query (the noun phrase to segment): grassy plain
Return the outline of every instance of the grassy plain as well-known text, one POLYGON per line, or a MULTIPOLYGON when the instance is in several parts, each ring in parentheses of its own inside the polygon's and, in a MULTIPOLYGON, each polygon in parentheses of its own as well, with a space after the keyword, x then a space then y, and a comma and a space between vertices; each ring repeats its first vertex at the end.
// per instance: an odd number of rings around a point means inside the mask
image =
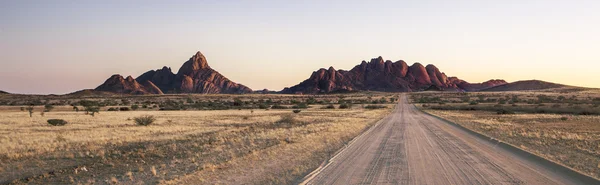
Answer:
POLYGON ((0 183, 25 184, 228 184, 287 184, 294 183, 320 164, 352 138, 389 113, 395 104, 391 102, 376 103, 387 107, 383 109, 366 109, 367 104, 355 104, 347 109, 339 109, 340 103, 355 100, 371 103, 375 100, 394 98, 395 94, 368 94, 308 96, 266 95, 191 95, 147 97, 143 96, 113 97, 95 97, 90 99, 100 101, 116 101, 118 105, 107 105, 95 116, 86 115, 83 111, 75 112, 67 102, 73 103, 87 98, 56 98, 23 96, 29 100, 5 98, 9 103, 18 102, 11 106, 0 106, 0 183), (33 117, 29 117, 29 112, 21 110, 25 103, 39 98, 45 103, 55 103, 54 109, 41 115, 43 106, 35 106, 33 117), (257 109, 257 102, 273 102, 290 108, 308 100, 316 102, 306 103, 309 108, 299 108, 300 113, 293 113, 291 109, 257 109), (215 106, 228 105, 227 110, 196 110, 195 105, 199 102, 223 102, 209 105, 215 106), (136 125, 132 119, 143 115, 152 115, 158 119, 149 126, 136 125), (105 111, 111 107, 126 107, 148 101, 148 108, 141 108, 136 111, 105 111), (159 111, 164 102, 177 102, 181 110, 169 111, 159 111), (50 126, 45 120, 57 118, 69 121, 65 126, 50 126), (334 109, 325 108, 334 105, 334 109), (241 106, 236 101, 244 102, 241 106))

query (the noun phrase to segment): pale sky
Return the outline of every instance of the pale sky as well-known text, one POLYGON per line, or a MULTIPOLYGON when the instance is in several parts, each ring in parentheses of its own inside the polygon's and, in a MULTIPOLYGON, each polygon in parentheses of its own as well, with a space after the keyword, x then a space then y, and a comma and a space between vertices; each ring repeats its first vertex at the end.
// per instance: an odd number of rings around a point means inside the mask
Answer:
POLYGON ((16 93, 39 94, 62 94, 98 86, 113 74, 137 76, 148 70, 169 66, 175 73, 183 63, 197 51, 201 51, 207 58, 209 65, 233 81, 246 85, 255 90, 266 88, 276 91, 294 85, 309 77, 314 70, 331 67, 348 70, 362 61, 381 56, 387 60, 404 60, 410 65, 415 62, 435 65, 449 76, 456 76, 470 82, 479 82, 498 78, 510 81, 536 79, 577 86, 600 87, 600 1, 512 0, 464 0, 460 1, 432 0, 408 1, 238 1, 211 0, 207 1, 102 1, 1 0, 0 8, 0 90, 16 93))

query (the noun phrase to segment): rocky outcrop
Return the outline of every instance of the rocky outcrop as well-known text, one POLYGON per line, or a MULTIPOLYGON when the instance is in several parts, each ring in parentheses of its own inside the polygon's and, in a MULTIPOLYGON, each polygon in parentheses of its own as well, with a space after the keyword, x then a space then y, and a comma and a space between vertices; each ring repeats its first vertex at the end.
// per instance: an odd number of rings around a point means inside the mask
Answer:
POLYGON ((175 75, 171 70, 171 68, 165 66, 161 69, 155 70, 151 70, 143 74, 136 78, 136 81, 140 82, 144 82, 149 81, 151 82, 163 92, 167 92, 172 91, 174 90, 173 86, 173 82, 175 79, 175 75))
POLYGON ((152 87, 154 85, 149 82, 148 87, 142 85, 130 76, 126 78, 120 75, 116 74, 105 81, 102 85, 98 86, 95 90, 99 91, 103 91, 116 93, 127 94, 163 94, 156 86, 152 87))
POLYGON ((282 90, 282 93, 286 93, 290 94, 301 93, 309 94, 354 91, 375 91, 398 92, 406 92, 430 90, 451 91, 473 91, 500 85, 507 83, 503 80, 492 80, 484 83, 472 84, 454 77, 449 77, 435 66, 431 65, 424 66, 419 63, 415 63, 409 67, 406 62, 401 60, 394 62, 389 60, 385 61, 381 56, 373 59, 368 62, 364 61, 349 71, 341 70, 335 70, 332 66, 328 69, 320 69, 316 71, 306 80, 297 85, 282 90))
POLYGON ((152 94, 175 93, 197 93, 210 94, 225 93, 229 94, 248 93, 252 93, 251 89, 243 85, 231 81, 209 66, 206 59, 202 53, 198 52, 187 61, 183 65, 175 75, 170 68, 165 66, 161 69, 155 70, 151 70, 141 75, 135 79, 129 77, 125 79, 120 75, 113 75, 107 81, 94 90, 108 92, 130 94, 152 94))
POLYGON ((175 77, 175 83, 176 87, 180 87, 180 92, 187 93, 207 93, 211 94, 224 93, 229 94, 252 93, 251 89, 243 85, 235 83, 211 68, 208 64, 203 54, 198 52, 182 65, 175 77))

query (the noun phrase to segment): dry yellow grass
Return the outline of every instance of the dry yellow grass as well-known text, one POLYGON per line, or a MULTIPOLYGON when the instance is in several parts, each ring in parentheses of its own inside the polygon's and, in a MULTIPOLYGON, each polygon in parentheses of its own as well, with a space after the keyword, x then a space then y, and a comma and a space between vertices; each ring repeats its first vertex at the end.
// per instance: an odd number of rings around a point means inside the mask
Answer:
POLYGON ((176 183, 185 183, 197 184, 205 182, 212 183, 290 183, 316 167, 332 153, 353 137, 391 111, 392 105, 388 105, 389 109, 366 110, 357 105, 351 109, 320 109, 319 105, 295 115, 289 110, 233 110, 211 111, 152 111, 102 112, 94 117, 70 111, 68 107, 58 107, 52 112, 47 113, 43 117, 36 113, 31 119, 27 112, 20 112, 17 107, 2 108, 0 114, 0 182, 44 184, 61 183, 128 183, 135 184, 176 183), (131 119, 141 115, 154 115, 157 121, 149 126, 137 126, 131 119), (64 119, 70 123, 64 126, 51 126, 45 121, 52 118, 64 119), (294 115, 293 123, 280 123, 281 116, 294 115))

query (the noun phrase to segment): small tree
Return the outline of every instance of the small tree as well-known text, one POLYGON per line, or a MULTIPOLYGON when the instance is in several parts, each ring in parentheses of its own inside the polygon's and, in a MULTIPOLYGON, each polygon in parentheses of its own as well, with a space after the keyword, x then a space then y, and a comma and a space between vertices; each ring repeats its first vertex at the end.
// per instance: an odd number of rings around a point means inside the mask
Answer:
POLYGON ((98 106, 94 106, 90 107, 86 107, 85 110, 85 111, 93 117, 94 117, 96 113, 99 113, 100 109, 98 106))
POLYGON ((32 105, 28 106, 26 109, 29 113, 30 117, 32 117, 34 108, 34 106, 32 105))
POLYGON ((78 110, 80 109, 76 106, 73 106, 73 110, 76 112, 80 111, 78 110))
POLYGON ((44 107, 44 112, 50 112, 53 108, 54 110, 54 106, 50 104, 46 104, 44 107))

